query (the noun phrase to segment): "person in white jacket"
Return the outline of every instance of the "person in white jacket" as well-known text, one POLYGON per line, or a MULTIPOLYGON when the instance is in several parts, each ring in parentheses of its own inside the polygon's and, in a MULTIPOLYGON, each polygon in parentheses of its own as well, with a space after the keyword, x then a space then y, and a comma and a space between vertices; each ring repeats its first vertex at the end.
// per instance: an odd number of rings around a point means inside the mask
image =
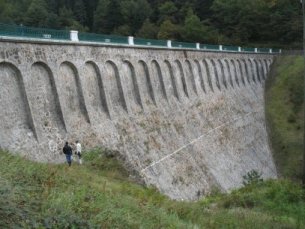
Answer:
POLYGON ((75 153, 78 157, 79 164, 82 164, 82 154, 81 156, 82 151, 82 147, 80 142, 78 141, 76 141, 76 152, 75 153))

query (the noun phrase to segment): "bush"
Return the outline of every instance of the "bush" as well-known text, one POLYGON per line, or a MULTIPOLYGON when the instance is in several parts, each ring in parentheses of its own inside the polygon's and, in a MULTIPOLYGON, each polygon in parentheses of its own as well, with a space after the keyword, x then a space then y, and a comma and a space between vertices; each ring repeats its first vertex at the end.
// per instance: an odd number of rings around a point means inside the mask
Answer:
POLYGON ((247 174, 243 176, 243 185, 245 186, 253 184, 255 184, 263 182, 263 179, 261 177, 262 174, 255 170, 252 170, 247 173, 247 174))

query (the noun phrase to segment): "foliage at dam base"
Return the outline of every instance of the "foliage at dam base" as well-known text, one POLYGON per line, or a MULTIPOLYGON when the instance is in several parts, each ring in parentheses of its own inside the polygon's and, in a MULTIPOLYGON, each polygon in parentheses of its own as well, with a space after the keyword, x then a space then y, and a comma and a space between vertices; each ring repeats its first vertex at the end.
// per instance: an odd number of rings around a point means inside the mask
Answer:
POLYGON ((2 163, 0 170, 0 228, 7 228, 106 228, 145 228, 149 229, 162 228, 231 228, 304 228, 305 224, 305 209, 304 192, 300 186, 284 180, 253 183, 230 194, 222 194, 216 189, 207 197, 195 203, 184 201, 173 201, 162 195, 153 188, 146 188, 131 181, 126 170, 113 158, 106 156, 108 152, 103 149, 84 153, 84 164, 80 166, 75 163, 69 168, 65 165, 54 165, 40 164, 28 161, 21 157, 0 151, 0 159, 2 163))

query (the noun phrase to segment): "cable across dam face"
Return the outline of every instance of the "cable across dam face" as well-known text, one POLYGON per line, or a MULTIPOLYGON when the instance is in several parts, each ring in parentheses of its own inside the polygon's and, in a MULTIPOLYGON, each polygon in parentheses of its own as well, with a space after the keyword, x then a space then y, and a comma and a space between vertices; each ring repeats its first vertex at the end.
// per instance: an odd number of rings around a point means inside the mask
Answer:
POLYGON ((242 185, 242 176, 254 169, 262 173, 263 178, 273 178, 277 176, 275 167, 269 146, 265 122, 264 105, 264 84, 273 60, 273 55, 254 53, 206 52, 191 50, 173 50, 96 45, 47 42, 1 40, 0 48, 0 147, 14 153, 18 153, 32 160, 43 162, 61 163, 64 159, 60 153, 65 141, 80 140, 87 149, 100 146, 119 151, 127 167, 139 172, 147 185, 154 185, 163 193, 174 199, 197 199, 198 190, 203 196, 215 188, 227 191, 242 185))

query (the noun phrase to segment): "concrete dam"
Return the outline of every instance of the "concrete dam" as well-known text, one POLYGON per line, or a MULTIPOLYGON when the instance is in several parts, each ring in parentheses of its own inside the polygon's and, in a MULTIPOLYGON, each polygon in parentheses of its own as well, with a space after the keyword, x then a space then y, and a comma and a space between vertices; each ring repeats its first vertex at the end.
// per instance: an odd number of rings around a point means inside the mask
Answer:
POLYGON ((65 141, 80 140, 86 149, 100 146, 118 151, 128 168, 137 172, 145 183, 157 187, 161 192, 174 199, 194 200, 209 193, 215 188, 225 191, 241 186, 243 180, 242 176, 254 169, 262 173, 263 178, 276 178, 277 174, 268 141, 265 119, 264 104, 264 83, 273 60, 273 54, 237 52, 214 52, 190 50, 117 46, 67 42, 41 42, 1 39, 0 47, 0 147, 35 161, 58 163, 65 161, 61 152, 65 141))

